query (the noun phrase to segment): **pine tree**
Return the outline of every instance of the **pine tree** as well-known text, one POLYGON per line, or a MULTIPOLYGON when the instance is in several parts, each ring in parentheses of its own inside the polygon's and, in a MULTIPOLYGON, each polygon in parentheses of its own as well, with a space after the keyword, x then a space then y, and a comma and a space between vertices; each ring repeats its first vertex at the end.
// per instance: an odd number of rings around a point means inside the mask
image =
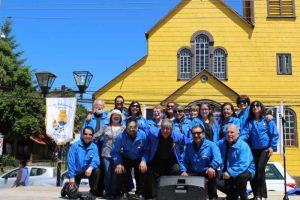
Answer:
POLYGON ((25 59, 21 59, 22 51, 15 51, 18 45, 11 34, 12 24, 10 20, 6 20, 1 28, 6 37, 0 40, 0 132, 5 135, 5 139, 12 139, 16 141, 28 139, 31 135, 38 135, 43 133, 45 128, 44 120, 45 112, 45 105, 42 98, 40 98, 40 94, 34 89, 32 82, 32 76, 30 72, 30 67, 25 65, 25 59))

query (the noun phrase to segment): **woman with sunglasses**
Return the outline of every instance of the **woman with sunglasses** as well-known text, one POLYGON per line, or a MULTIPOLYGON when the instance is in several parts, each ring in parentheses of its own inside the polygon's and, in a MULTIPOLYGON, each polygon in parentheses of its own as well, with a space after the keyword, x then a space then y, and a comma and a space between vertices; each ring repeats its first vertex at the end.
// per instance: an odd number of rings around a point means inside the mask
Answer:
MULTIPOLYGON (((241 95, 237 97, 237 99, 236 103, 239 109, 237 116, 240 120, 240 126, 241 130, 242 130, 249 116, 250 108, 250 98, 246 95, 241 95)), ((268 121, 273 119, 273 117, 270 113, 269 115, 266 115, 266 120, 268 121)))
POLYGON ((265 176, 265 169, 266 165, 274 150, 277 146, 278 140, 278 132, 277 127, 274 120, 266 120, 265 111, 264 105, 259 101, 255 101, 251 103, 250 108, 249 117, 242 131, 241 139, 248 141, 253 154, 256 172, 254 178, 250 181, 253 192, 255 199, 259 199, 259 200, 267 198, 267 192, 265 176))
POLYGON ((239 109, 237 117, 240 119, 240 123, 241 129, 244 127, 245 123, 248 118, 250 109, 250 98, 248 96, 244 95, 241 95, 237 97, 236 103, 239 109))
POLYGON ((214 123, 212 127, 213 133, 213 141, 217 143, 220 140, 226 137, 226 130, 228 125, 233 124, 237 126, 240 131, 240 121, 236 116, 233 105, 231 103, 227 102, 221 106, 221 115, 219 120, 214 123))
POLYGON ((143 131, 147 133, 147 123, 145 118, 143 117, 140 104, 138 101, 132 101, 130 105, 129 104, 128 113, 127 119, 130 118, 136 118, 138 123, 138 128, 143 130, 143 131))

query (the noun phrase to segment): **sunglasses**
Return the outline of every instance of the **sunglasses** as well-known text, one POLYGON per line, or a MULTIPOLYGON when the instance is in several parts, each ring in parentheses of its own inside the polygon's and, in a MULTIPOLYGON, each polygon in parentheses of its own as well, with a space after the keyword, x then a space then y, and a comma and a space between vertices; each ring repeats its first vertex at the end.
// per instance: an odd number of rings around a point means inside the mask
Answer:
POLYGON ((254 104, 253 103, 252 108, 257 107, 261 107, 261 104, 254 104))
POLYGON ((130 130, 133 130, 137 127, 135 126, 127 126, 126 128, 130 130))
POLYGON ((173 105, 167 105, 167 108, 172 108, 176 106, 173 105))
POLYGON ((174 110, 175 113, 179 112, 180 113, 185 112, 182 110, 174 110))
POLYGON ((195 135, 199 135, 205 132, 202 132, 204 131, 200 132, 194 132, 191 134, 195 135))

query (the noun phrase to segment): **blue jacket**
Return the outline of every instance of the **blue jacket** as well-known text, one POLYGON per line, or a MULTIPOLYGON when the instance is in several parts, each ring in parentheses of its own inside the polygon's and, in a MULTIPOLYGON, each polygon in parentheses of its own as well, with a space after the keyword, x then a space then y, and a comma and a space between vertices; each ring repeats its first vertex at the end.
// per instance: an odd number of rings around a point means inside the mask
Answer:
POLYGON ((182 123, 181 123, 175 118, 173 122, 173 129, 177 129, 178 132, 182 133, 185 137, 190 138, 192 138, 192 134, 191 131, 192 127, 192 123, 190 119, 184 118, 182 123))
POLYGON ((250 110, 250 106, 247 106, 245 110, 240 112, 238 116, 238 117, 240 120, 240 127, 241 131, 243 129, 246 122, 248 118, 250 110))
POLYGON ((201 127, 205 128, 204 124, 201 118, 193 118, 192 121, 192 127, 197 126, 203 126, 201 127))
POLYGON ((73 178, 78 174, 85 172, 86 169, 90 167, 94 169, 100 166, 100 162, 97 145, 92 142, 90 144, 86 149, 84 146, 84 144, 82 139, 81 139, 76 142, 72 144, 69 151, 67 161, 68 159, 68 168, 69 178, 73 178))
POLYGON ((218 145, 221 153, 222 159, 222 173, 226 172, 227 171, 232 177, 236 177, 241 174, 245 172, 247 169, 251 174, 252 178, 254 177, 255 173, 255 165, 253 159, 252 153, 249 146, 246 142, 239 138, 231 147, 228 152, 227 165, 227 170, 225 172, 224 166, 225 157, 226 151, 226 146, 227 142, 226 138, 224 138, 218 142, 218 145))
MULTIPOLYGON (((183 161, 181 155, 181 150, 183 151, 184 147, 185 149, 186 139, 183 134, 180 133, 174 130, 173 130, 171 134, 174 144, 173 148, 173 152, 177 161, 181 168, 183 168, 183 161)), ((150 163, 154 157, 155 154, 157 150, 159 142, 159 138, 161 135, 161 131, 160 129, 156 129, 156 131, 152 131, 148 136, 147 151, 147 158, 146 156, 147 163, 150 163)))
MULTIPOLYGON (((94 113, 92 113, 92 116, 91 121, 86 121, 86 120, 84 121, 82 129, 83 129, 88 126, 92 127, 96 133, 95 129, 96 127, 96 118, 94 113)), ((107 117, 108 112, 103 112, 103 114, 100 120, 100 126, 99 128, 103 127, 104 125, 108 125, 109 123, 109 119, 107 117)))
POLYGON ((206 139, 204 139, 203 143, 198 151, 195 147, 195 146, 194 142, 188 144, 184 152, 183 156, 184 166, 185 168, 181 169, 181 171, 196 172, 201 172, 205 171, 210 167, 211 167, 216 170, 221 166, 222 162, 220 151, 218 147, 215 143, 210 141, 206 139))
POLYGON ((220 120, 216 121, 215 122, 212 127, 213 135, 213 140, 215 143, 224 138, 219 138, 219 136, 221 128, 222 128, 223 132, 223 136, 225 139, 226 135, 226 130, 228 125, 233 124, 237 126, 240 131, 240 120, 238 118, 234 117, 230 117, 228 121, 224 123, 224 119, 220 118, 220 120))
POLYGON ((161 127, 157 125, 155 119, 149 119, 151 120, 146 120, 147 125, 151 127, 152 126, 154 126, 159 128, 161 127))
POLYGON ((255 119, 252 119, 248 120, 244 127, 241 134, 241 138, 246 141, 250 140, 249 141, 249 145, 250 145, 252 149, 264 149, 270 147, 274 149, 278 148, 277 147, 278 141, 279 136, 277 127, 274 121, 274 120, 267 121, 265 118, 261 118, 257 124, 255 119))
POLYGON ((142 159, 142 161, 146 162, 146 152, 147 152, 145 148, 147 141, 147 137, 145 132, 139 129, 138 130, 136 134, 136 139, 132 140, 126 131, 126 130, 119 134, 117 136, 112 146, 111 155, 114 161, 115 166, 116 165, 120 164, 123 162, 122 158, 123 156, 132 160, 134 160, 140 158, 142 159))

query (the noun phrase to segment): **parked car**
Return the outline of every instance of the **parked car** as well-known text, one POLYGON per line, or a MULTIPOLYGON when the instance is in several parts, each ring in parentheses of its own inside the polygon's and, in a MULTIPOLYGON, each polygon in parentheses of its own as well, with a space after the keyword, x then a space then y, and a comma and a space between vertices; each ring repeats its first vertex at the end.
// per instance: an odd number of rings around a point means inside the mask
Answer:
MULTIPOLYGON (((57 181, 57 177, 55 175, 55 177, 40 179, 32 181, 32 184, 30 185, 41 186, 56 186, 57 181)), ((61 175, 60 184, 60 186, 62 186, 69 180, 68 175, 68 171, 64 171, 61 175)), ((82 178, 84 179, 81 179, 80 187, 84 186, 88 186, 89 184, 88 179, 86 178, 82 178)))
MULTIPOLYGON (((266 173, 266 178, 267 190, 270 191, 284 191, 284 169, 281 163, 277 162, 273 162, 269 161, 267 164, 265 171, 266 173)), ((290 189, 294 189, 297 187, 295 179, 293 179, 286 171, 286 187, 288 192, 290 189)), ((248 182, 247 188, 250 189, 252 188, 248 182)))
MULTIPOLYGON (((30 176, 29 179, 29 185, 33 185, 33 183, 37 180, 41 180, 50 179, 54 177, 56 177, 56 169, 55 167, 43 166, 32 166, 28 165, 30 166, 25 166, 28 168, 30 176)), ((15 181, 17 176, 18 171, 19 169, 17 168, 15 168, 7 172, 0 176, 0 188, 2 188, 11 187, 15 181)))

